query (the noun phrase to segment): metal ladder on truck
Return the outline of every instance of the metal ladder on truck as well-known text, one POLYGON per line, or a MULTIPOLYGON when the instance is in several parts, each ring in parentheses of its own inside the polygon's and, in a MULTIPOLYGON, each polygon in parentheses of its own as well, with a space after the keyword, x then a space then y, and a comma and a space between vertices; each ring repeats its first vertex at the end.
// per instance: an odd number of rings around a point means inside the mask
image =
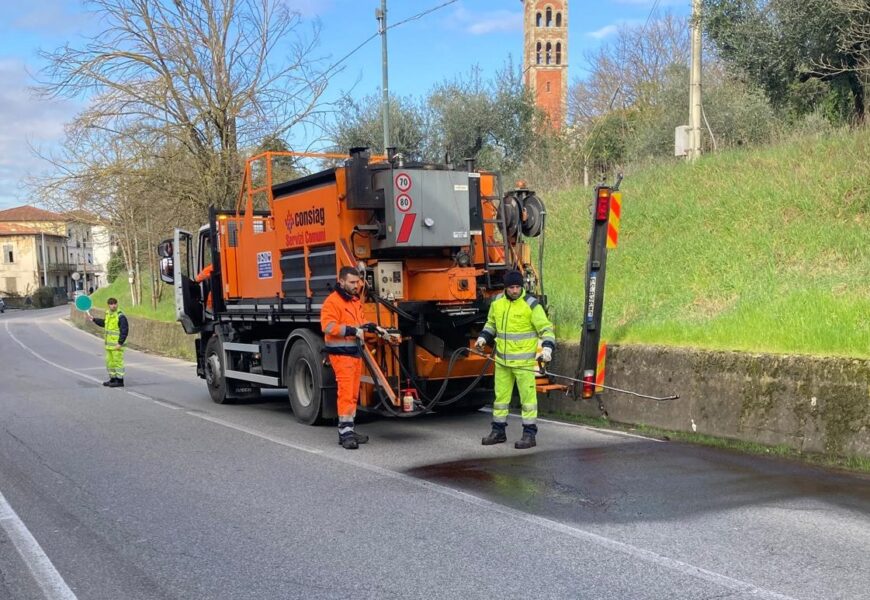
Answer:
POLYGON ((505 211, 505 200, 502 188, 501 177, 497 175, 498 187, 498 198, 487 197, 485 201, 492 202, 498 200, 496 218, 492 219, 485 218, 482 208, 483 199, 479 191, 479 178, 478 187, 479 209, 483 225, 482 240, 486 284, 487 289, 492 289, 493 285, 492 276, 495 272, 503 272, 511 269, 513 265, 510 261, 511 251, 510 242, 507 227, 507 221, 505 211), (487 239, 486 224, 495 225, 502 238, 501 244, 494 237, 491 242, 487 239), (489 250, 493 248, 500 250, 503 254, 503 262, 490 262, 489 250))

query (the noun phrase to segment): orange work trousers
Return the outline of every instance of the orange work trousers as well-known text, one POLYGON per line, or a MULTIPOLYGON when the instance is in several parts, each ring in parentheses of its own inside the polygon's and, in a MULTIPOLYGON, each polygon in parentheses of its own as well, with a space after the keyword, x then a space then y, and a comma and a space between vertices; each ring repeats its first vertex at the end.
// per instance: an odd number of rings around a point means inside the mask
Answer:
POLYGON ((353 421, 356 413, 360 387, 360 380, 362 372, 362 357, 332 354, 328 357, 335 373, 337 385, 337 403, 338 421, 343 422, 353 421))

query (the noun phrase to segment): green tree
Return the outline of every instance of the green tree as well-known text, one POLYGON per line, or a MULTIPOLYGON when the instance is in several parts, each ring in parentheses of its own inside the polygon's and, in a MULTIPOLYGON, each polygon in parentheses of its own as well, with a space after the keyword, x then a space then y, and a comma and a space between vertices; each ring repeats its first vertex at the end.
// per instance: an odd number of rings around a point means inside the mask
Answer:
MULTIPOLYGON (((331 128, 330 136, 334 144, 334 152, 346 152, 353 147, 370 147, 373 152, 383 154, 383 120, 382 97, 379 93, 365 96, 358 100, 347 98, 340 101, 337 112, 337 119, 331 128)), ((389 108, 391 144, 407 159, 418 160, 426 158, 427 142, 427 110, 425 104, 411 97, 399 97, 391 96, 389 108)))
POLYGON ((858 122, 863 121, 865 110, 865 83, 860 72, 861 65, 866 63, 868 48, 865 44, 843 44, 843 24, 853 18, 840 1, 824 0, 704 0, 704 28, 724 61, 763 89, 773 105, 797 117, 821 109, 827 111, 829 119, 842 121, 853 115, 858 122))

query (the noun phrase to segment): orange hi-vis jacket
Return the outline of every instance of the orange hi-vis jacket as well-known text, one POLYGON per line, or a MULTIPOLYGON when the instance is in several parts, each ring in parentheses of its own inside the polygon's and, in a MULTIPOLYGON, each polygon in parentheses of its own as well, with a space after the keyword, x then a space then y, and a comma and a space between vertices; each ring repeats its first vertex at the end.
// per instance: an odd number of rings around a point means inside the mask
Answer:
POLYGON ((321 310, 321 325, 324 332, 325 350, 330 356, 330 362, 336 378, 337 388, 337 410, 340 429, 352 430, 353 422, 357 408, 362 370, 362 362, 356 337, 357 327, 363 323, 362 305, 358 297, 349 294, 339 287, 325 300, 321 310))
POLYGON ((334 355, 359 356, 359 350, 356 338, 357 327, 363 323, 364 318, 362 304, 357 296, 350 295, 338 286, 326 299, 321 309, 321 326, 324 333, 325 349, 326 353, 334 355))

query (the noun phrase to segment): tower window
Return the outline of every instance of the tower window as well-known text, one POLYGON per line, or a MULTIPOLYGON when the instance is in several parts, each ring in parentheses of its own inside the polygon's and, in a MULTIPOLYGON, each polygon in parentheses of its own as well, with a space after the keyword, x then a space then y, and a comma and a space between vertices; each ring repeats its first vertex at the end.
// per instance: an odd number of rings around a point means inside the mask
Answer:
POLYGON ((562 51, 561 42, 557 42, 556 44, 556 48, 555 61, 557 65, 561 65, 561 57, 562 51))
POLYGON ((552 27, 553 25, 553 20, 552 9, 548 7, 546 10, 546 27, 552 27))
POLYGON ((551 64, 552 56, 552 45, 549 41, 546 45, 546 53, 545 62, 547 65, 551 64))
POLYGON ((542 56, 541 57, 542 46, 541 42, 538 42, 536 48, 536 64, 540 65, 541 64, 542 56))
POLYGON ((555 21, 555 25, 558 29, 558 27, 562 27, 562 16, 561 12, 557 12, 556 14, 555 21))
POLYGON ((541 27, 542 23, 542 15, 539 11, 536 15, 536 27, 541 27))
POLYGON ((549 93, 551 88, 550 85, 550 83, 552 82, 548 81, 546 83, 546 92, 548 92, 549 93))

